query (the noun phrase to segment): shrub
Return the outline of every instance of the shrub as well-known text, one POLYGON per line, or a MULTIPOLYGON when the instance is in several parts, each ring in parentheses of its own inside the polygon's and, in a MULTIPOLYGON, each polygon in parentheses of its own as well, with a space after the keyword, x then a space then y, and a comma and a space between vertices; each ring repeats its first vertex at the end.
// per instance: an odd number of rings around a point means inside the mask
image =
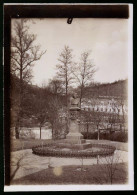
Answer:
POLYGON ((84 137, 84 139, 97 139, 98 135, 98 133, 96 132, 87 132, 89 133, 85 132, 82 132, 82 134, 84 137))
POLYGON ((113 136, 112 134, 110 137, 110 140, 115 141, 124 142, 128 142, 128 133, 126 132, 115 132, 113 136))

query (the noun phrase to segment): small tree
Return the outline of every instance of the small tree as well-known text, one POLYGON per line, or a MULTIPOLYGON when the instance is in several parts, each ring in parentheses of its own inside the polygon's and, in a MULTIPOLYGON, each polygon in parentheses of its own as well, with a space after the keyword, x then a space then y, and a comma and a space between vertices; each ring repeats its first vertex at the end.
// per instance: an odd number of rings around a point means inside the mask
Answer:
MULTIPOLYGON (((114 179, 117 171, 121 171, 119 170, 118 169, 118 164, 120 163, 121 159, 120 160, 121 155, 119 152, 118 154, 115 150, 115 153, 113 155, 109 156, 101 157, 98 159, 99 167, 100 170, 105 173, 104 178, 105 181, 111 183, 109 184, 113 184, 114 183, 114 179)), ((122 179, 124 179, 123 177, 122 179)))

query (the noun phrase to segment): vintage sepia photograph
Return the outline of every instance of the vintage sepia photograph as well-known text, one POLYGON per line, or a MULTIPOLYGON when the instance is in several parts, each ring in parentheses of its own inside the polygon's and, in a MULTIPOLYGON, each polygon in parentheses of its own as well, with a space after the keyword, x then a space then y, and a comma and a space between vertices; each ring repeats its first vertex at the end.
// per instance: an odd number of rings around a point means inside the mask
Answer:
MULTIPOLYGON (((127 5, 129 12, 129 16, 121 18, 113 17, 67 17, 22 17, 20 16, 11 18, 10 33, 10 111, 10 126, 9 130, 10 140, 10 179, 9 186, 5 186, 5 190, 11 187, 12 190, 17 189, 25 190, 29 186, 31 191, 37 186, 41 189, 53 191, 64 190, 106 190, 128 189, 133 190, 133 113, 132 68, 132 6, 127 5)), ((103 13, 103 4, 101 7, 103 13)))

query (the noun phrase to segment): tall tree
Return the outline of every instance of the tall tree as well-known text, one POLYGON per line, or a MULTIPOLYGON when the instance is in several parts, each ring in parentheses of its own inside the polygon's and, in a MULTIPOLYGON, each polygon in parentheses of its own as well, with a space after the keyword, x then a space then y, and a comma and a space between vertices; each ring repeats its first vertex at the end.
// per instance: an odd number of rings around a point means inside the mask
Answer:
POLYGON ((80 91, 80 105, 81 107, 82 96, 83 98, 84 88, 85 88, 87 84, 91 83, 92 79, 93 81, 93 76, 95 72, 96 72, 95 67, 92 62, 90 58, 89 60, 90 54, 90 52, 83 52, 81 55, 80 62, 74 66, 72 70, 73 74, 75 77, 75 79, 78 84, 80 91))
POLYGON ((44 51, 40 52, 40 46, 34 44, 36 39, 36 37, 34 34, 30 34, 29 32, 29 28, 27 25, 27 20, 21 19, 15 21, 14 26, 12 33, 11 42, 11 73, 17 76, 19 79, 20 90, 19 91, 19 100, 18 111, 15 129, 16 129, 16 138, 19 138, 18 133, 18 129, 20 121, 22 109, 22 103, 24 96, 24 92, 23 94, 24 88, 24 81, 29 82, 32 76, 32 67, 36 61, 38 61, 46 51, 44 51))
POLYGON ((72 65, 72 49, 69 48, 69 46, 65 46, 63 50, 60 54, 59 59, 58 57, 59 65, 58 63, 57 68, 58 72, 57 73, 58 77, 62 82, 64 86, 65 90, 66 102, 66 106, 68 106, 68 88, 71 82, 72 78, 72 71, 71 73, 72 65))

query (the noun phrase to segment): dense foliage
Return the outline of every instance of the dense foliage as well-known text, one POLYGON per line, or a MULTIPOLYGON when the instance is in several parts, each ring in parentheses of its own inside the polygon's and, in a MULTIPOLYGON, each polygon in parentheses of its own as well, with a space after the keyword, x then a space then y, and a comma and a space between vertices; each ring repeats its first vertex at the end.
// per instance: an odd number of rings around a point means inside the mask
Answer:
MULTIPOLYGON (((100 139, 103 140, 108 140, 122 142, 128 142, 128 132, 115 132, 111 133, 100 133, 100 139)), ((82 132, 82 133, 84 137, 84 139, 97 139, 98 137, 98 133, 96 132, 92 133, 94 132, 87 132, 89 133, 85 132, 82 132)))

